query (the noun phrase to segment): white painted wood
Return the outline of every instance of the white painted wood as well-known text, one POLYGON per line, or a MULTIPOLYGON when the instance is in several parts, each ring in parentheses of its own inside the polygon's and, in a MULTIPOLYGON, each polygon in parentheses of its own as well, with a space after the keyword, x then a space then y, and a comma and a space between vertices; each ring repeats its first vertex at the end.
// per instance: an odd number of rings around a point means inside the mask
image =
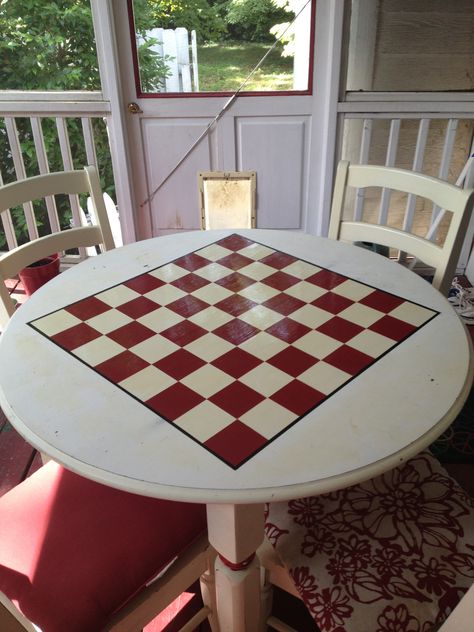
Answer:
MULTIPOLYGON (((41 119, 37 117, 33 117, 30 119, 40 174, 48 174, 50 171, 44 140, 41 123, 41 119)), ((48 195, 45 199, 51 232, 58 232, 60 229, 60 225, 55 198, 48 195)))
POLYGON ((48 116, 59 116, 70 115, 74 112, 80 112, 92 116, 104 116, 110 112, 109 103, 93 101, 87 102, 74 100, 74 93, 69 93, 69 99, 63 102, 52 99, 50 102, 46 101, 35 101, 31 100, 25 101, 15 101, 11 99, 7 101, 0 101, 0 116, 10 116, 14 115, 31 116, 39 115, 48 116))
MULTIPOLYGON (((18 245, 15 232, 14 227, 10 210, 6 210, 0 213, 0 216, 7 244, 9 250, 17 247, 18 245)), ((0 186, 3 186, 3 178, 0 172, 0 186)))
MULTIPOLYGON (((390 130, 385 165, 390 167, 394 166, 398 148, 398 142, 400 127, 400 119, 392 119, 390 126, 390 130)), ((379 212, 379 224, 386 225, 387 223, 388 212, 391 194, 391 190, 385 187, 382 189, 379 212)))
POLYGON ((179 72, 178 61, 178 49, 174 30, 170 29, 163 29, 163 53, 171 58, 167 62, 169 73, 165 80, 166 92, 180 92, 179 72))
POLYGON ((366 91, 362 92, 348 92, 345 97, 347 102, 383 102, 423 102, 427 102, 431 105, 436 104, 436 108, 441 103, 443 108, 447 109, 450 102, 453 106, 465 103, 470 108, 474 99, 474 94, 467 92, 430 92, 409 92, 411 91, 399 92, 396 91, 390 92, 379 91, 375 92, 366 91))
POLYGON ((351 8, 351 15, 346 86, 346 90, 368 91, 372 88, 374 65, 374 57, 377 29, 377 24, 379 5, 372 0, 353 0, 351 8))
MULTIPOLYGON (((415 150, 413 162, 413 171, 418 172, 422 171, 423 164, 430 123, 429 119, 424 118, 420 120, 419 124, 417 140, 415 150)), ((412 231, 414 215, 416 203, 416 196, 410 193, 408 196, 403 225, 403 230, 408 231, 412 231)))
MULTIPOLYGON (((136 238, 134 207, 136 203, 129 144, 126 127, 125 97, 123 93, 121 80, 118 68, 117 40, 112 0, 91 0, 91 5, 97 54, 104 98, 112 115, 107 119, 107 124, 117 199, 123 236, 125 243, 133 242, 136 238)), ((122 4, 121 10, 126 12, 126 5, 122 4)))
POLYGON ((0 338, 0 407, 30 443, 73 470, 100 482, 151 496, 211 503, 244 504, 283 500, 331 491, 374 476, 418 453, 447 428, 462 407, 472 385, 473 378, 467 332, 449 302, 427 282, 401 266, 365 250, 332 240, 286 231, 235 231, 258 241, 411 300, 441 312, 432 321, 340 391, 235 471, 167 423, 160 423, 155 414, 109 382, 102 379, 82 363, 34 331, 26 322, 212 243, 234 231, 195 231, 133 243, 87 260, 59 275, 36 293, 16 313, 0 338), (48 396, 48 383, 54 390, 54 412, 48 396), (94 424, 83 425, 83 420, 94 418, 94 424), (28 383, 28 398, 24 397, 24 382, 28 383), (350 416, 340 414, 341 410, 351 410, 350 416), (87 392, 88 396, 77 399, 77 394, 87 392), (399 422, 410 418, 410 424, 399 422))
POLYGON ((95 148, 94 137, 91 119, 90 118, 82 117, 81 119, 81 123, 83 134, 86 153, 87 164, 92 165, 97 167, 97 157, 95 148))
MULTIPOLYGON (((449 119, 446 130, 445 138, 438 176, 441 180, 448 181, 449 167, 451 162, 455 139, 458 126, 458 119, 449 119)), ((431 221, 433 225, 443 209, 439 205, 434 204, 433 208, 431 221)), ((435 238, 436 234, 435 230, 430 238, 435 238)))
POLYGON ((192 61, 193 80, 194 90, 199 92, 199 78, 198 59, 197 44, 197 40, 196 31, 192 29, 191 34, 191 39, 192 61))
POLYGON ((292 3, 292 9, 295 14, 299 14, 292 28, 294 32, 294 47, 295 45, 293 64, 293 89, 298 90, 306 90, 308 86, 308 76, 309 66, 310 44, 311 18, 311 3, 306 0, 299 0, 292 3))
MULTIPOLYGON (((5 117, 5 126, 10 147, 17 179, 24 179, 27 177, 17 130, 15 119, 10 117, 5 117)), ((33 205, 31 201, 27 201, 23 206, 29 237, 30 239, 34 239, 38 237, 38 230, 35 218, 33 205)))
MULTIPOLYGON (((139 238, 145 238, 172 230, 190 230, 199 228, 199 213, 196 185, 197 172, 207 170, 228 171, 257 169, 257 180, 264 182, 263 197, 259 195, 259 213, 271 217, 275 213, 276 226, 285 213, 298 215, 298 229, 307 228, 319 211, 319 205, 312 197, 321 195, 321 189, 311 179, 309 173, 309 153, 317 128, 321 124, 322 134, 328 133, 320 117, 315 118, 315 96, 238 97, 231 107, 169 179, 168 175, 225 104, 229 98, 213 96, 182 98, 168 95, 164 98, 138 98, 135 90, 126 7, 124 0, 115 0, 113 6, 118 37, 121 43, 118 51, 124 89, 124 103, 137 102, 142 113, 127 116, 129 138, 133 139, 128 156, 129 162, 133 165, 136 194, 133 206, 139 238), (305 119, 303 145, 306 153, 302 171, 294 181, 286 175, 286 186, 297 191, 295 198, 298 210, 283 207, 290 195, 282 199, 271 193, 271 186, 283 190, 281 175, 289 158, 283 139, 274 138, 275 125, 262 128, 263 145, 258 148, 260 157, 266 151, 267 159, 271 154, 272 162, 263 161, 255 168, 254 143, 241 135, 246 123, 278 120, 283 130, 283 118, 290 128, 294 118, 295 128, 305 119), (278 208, 271 208, 270 201, 276 199, 278 208), (318 120, 317 126, 310 123, 318 120)), ((331 175, 328 176, 326 195, 330 201, 331 175)), ((321 144, 315 146, 315 155, 321 154, 321 144)), ((333 63, 332 50, 326 57, 333 63)), ((335 115, 334 108, 328 111, 329 116, 335 115)), ((318 98, 325 92, 318 90, 318 98)), ((301 143, 298 130, 297 144, 301 143)), ((323 3, 321 11, 327 11, 323 3)), ((326 30, 321 24, 321 33, 326 30)))
POLYGON ((474 202, 474 189, 465 190, 435 178, 405 170, 376 166, 350 165, 346 160, 339 163, 336 179, 329 234, 331 238, 349 241, 366 241, 394 248, 413 255, 427 265, 435 269, 433 284, 443 295, 447 295, 453 277, 466 230, 470 220, 474 202), (343 219, 344 195, 348 186, 357 187, 386 187, 392 190, 407 192, 427 198, 437 205, 451 211, 451 220, 442 247, 427 239, 384 225, 362 222, 347 221, 343 219))
MULTIPOLYGON (((359 164, 367 164, 368 160, 372 135, 373 123, 372 119, 365 119, 363 123, 360 147, 359 164)), ((356 189, 354 212, 354 220, 359 222, 362 218, 365 195, 365 189, 360 189, 356 189)))

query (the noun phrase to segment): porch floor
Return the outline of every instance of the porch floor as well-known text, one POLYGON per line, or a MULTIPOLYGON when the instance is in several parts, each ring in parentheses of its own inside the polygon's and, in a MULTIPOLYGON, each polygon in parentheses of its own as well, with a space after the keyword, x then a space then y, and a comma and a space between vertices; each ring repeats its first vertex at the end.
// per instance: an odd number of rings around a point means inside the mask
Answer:
MULTIPOLYGON (((41 458, 38 452, 22 439, 7 420, 0 408, 0 497, 31 474, 41 466, 41 458)), ((274 614, 301 632, 318 632, 317 628, 302 603, 297 599, 287 594, 277 590, 274 595, 274 614)), ((191 592, 192 600, 189 594, 185 594, 166 611, 146 627, 144 632, 174 632, 179 629, 178 622, 180 612, 184 615, 184 610, 200 599, 197 586, 196 593, 191 592)), ((443 465, 448 471, 470 495, 474 497, 474 459, 467 463, 451 463, 443 461, 443 465)), ((16 281, 9 281, 9 286, 14 290, 13 295, 20 304, 25 301, 26 297, 20 285, 15 287, 16 281)), ((207 624, 203 624, 195 632, 207 632, 209 628, 207 624)), ((474 343, 474 325, 467 328, 474 343)))

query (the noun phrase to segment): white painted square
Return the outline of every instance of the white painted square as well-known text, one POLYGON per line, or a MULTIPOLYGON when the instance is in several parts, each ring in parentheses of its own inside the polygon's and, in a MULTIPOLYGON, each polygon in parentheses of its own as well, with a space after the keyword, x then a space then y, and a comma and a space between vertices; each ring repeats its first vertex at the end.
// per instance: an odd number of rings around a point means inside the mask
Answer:
POLYGON ((239 291, 240 295, 253 301, 258 303, 262 303, 266 301, 280 293, 280 290, 278 290, 262 283, 257 282, 239 291))
POLYGON ((308 385, 326 395, 332 392, 351 379, 351 375, 331 365, 321 361, 311 367, 303 373, 298 376, 298 380, 308 385))
POLYGON ((97 298, 108 305, 112 307, 116 307, 123 304, 128 302, 140 296, 140 294, 122 284, 106 290, 96 295, 97 298))
POLYGON ((285 293, 290 295, 303 301, 307 303, 310 303, 318 298, 327 292, 327 290, 316 285, 307 282, 303 280, 287 289, 285 293))
POLYGON ((304 261, 298 260, 285 267, 282 271, 303 280, 315 274, 322 269, 319 267, 304 261))
POLYGON ((281 314, 269 309, 262 305, 258 305, 239 316, 239 319, 249 324, 262 330, 266 329, 284 318, 281 314))
POLYGON ((181 267, 176 265, 173 263, 169 263, 149 273, 150 275, 155 277, 166 283, 170 283, 190 273, 181 267))
POLYGON ((189 317, 188 320, 201 327, 209 331, 216 329, 221 326, 234 319, 234 316, 213 306, 204 309, 189 317))
POLYGON ((197 251, 196 250, 196 254, 205 258, 211 261, 216 261, 227 256, 231 255, 233 251, 216 244, 211 244, 203 248, 197 251))
POLYGON ((121 312, 115 309, 112 309, 93 317, 84 322, 86 323, 101 333, 106 334, 131 322, 133 319, 121 312))
POLYGON ((373 292, 375 288, 372 288, 352 280, 348 279, 348 280, 335 287, 331 290, 333 293, 338 294, 345 297, 355 301, 359 301, 373 292))
POLYGON ((365 305, 358 303, 353 303, 353 304, 339 313, 338 316, 363 327, 368 327, 384 316, 384 313, 365 305))
POLYGON ((125 348, 109 338, 105 336, 101 336, 77 348, 71 352, 78 357, 91 366, 95 366, 125 351, 125 348))
POLYGON ((234 345, 212 333, 208 333, 185 346, 185 349, 205 361, 210 362, 234 348, 234 345))
POLYGON ((371 357, 376 358, 378 357, 396 344, 393 340, 376 332, 369 330, 364 330, 358 334, 346 343, 349 346, 362 352, 371 357))
POLYGON ((180 349, 180 347, 174 343, 159 334, 157 334, 145 340, 130 348, 130 351, 144 360, 150 363, 154 363, 171 354, 180 349))
POLYGON ((294 342, 293 346, 319 359, 323 359, 342 345, 342 343, 329 336, 317 331, 311 331, 306 334, 294 342))
POLYGON ((396 318, 409 323, 414 326, 420 326, 429 320, 434 315, 433 311, 418 305, 407 302, 405 302, 400 305, 390 312, 390 315, 396 318))
POLYGON ((269 397, 295 379, 290 375, 273 366, 266 363, 263 363, 239 378, 239 381, 252 388, 266 397, 269 397))
POLYGON ((206 398, 210 397, 230 384, 235 381, 234 378, 217 368, 209 364, 206 364, 180 380, 184 384, 189 388, 197 392, 202 396, 206 398))
POLYGON ((153 366, 149 366, 122 381, 118 384, 136 397, 142 401, 146 401, 176 383, 177 382, 165 373, 153 366))
POLYGON ((295 418, 295 414, 269 399, 265 399, 249 411, 240 417, 241 421, 254 430, 266 438, 270 439, 286 428, 295 418))
POLYGON ((199 276, 211 282, 217 281, 227 276, 233 272, 228 268, 217 263, 212 263, 208 265, 195 271, 194 274, 199 276))
POLYGON ((161 307, 137 319, 139 323, 158 333, 167 329, 175 325, 183 320, 183 317, 169 309, 165 307, 161 307))
POLYGON ((239 250, 239 254, 240 254, 256 261, 264 258, 275 252, 275 250, 263 245, 256 243, 254 243, 239 250))
POLYGON ((315 306, 308 304, 290 314, 290 318, 313 329, 318 327, 334 317, 333 314, 315 306))
POLYGON ((166 284, 149 292, 143 295, 149 299, 155 302, 159 305, 164 306, 181 298, 188 294, 175 286, 166 284))
POLYGON ((191 295, 202 300, 211 305, 213 305, 218 302, 227 298, 233 294, 230 290, 215 284, 209 284, 192 292, 191 295))
POLYGON ((33 321, 32 324, 40 331, 49 336, 53 336, 65 330, 80 324, 84 321, 82 321, 65 310, 63 309, 33 321))
POLYGON ((250 278, 251 278, 257 281, 260 281, 271 275, 276 273, 278 271, 274 268, 258 261, 256 261, 244 267, 239 269, 239 272, 250 278))
POLYGON ((265 332, 260 332, 238 346, 240 348, 247 352, 252 354, 258 358, 265 361, 274 356, 288 346, 287 343, 265 332))
POLYGON ((174 423, 199 441, 204 442, 225 428, 234 421, 233 417, 222 409, 216 406, 208 400, 205 400, 183 415, 174 420, 174 423))

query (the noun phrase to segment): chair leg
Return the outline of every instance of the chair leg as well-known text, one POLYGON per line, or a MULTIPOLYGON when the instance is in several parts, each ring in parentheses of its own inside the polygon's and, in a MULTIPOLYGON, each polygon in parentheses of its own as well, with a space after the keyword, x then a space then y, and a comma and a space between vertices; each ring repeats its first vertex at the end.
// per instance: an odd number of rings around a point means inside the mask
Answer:
POLYGON ((202 598, 204 605, 209 608, 208 620, 212 632, 219 632, 219 627, 216 614, 217 608, 214 567, 216 552, 210 546, 207 553, 207 568, 200 578, 200 582, 202 598))

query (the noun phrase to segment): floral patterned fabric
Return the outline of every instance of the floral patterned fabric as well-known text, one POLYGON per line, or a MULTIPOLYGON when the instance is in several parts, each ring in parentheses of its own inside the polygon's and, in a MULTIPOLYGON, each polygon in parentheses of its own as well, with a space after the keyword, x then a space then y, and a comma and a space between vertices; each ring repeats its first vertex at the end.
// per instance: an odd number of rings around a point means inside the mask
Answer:
POLYGON ((429 452, 425 452, 401 466, 365 483, 324 495, 269 505, 266 526, 267 535, 287 567, 300 594, 321 632, 434 632, 451 611, 474 580, 474 502, 447 473, 429 452))

